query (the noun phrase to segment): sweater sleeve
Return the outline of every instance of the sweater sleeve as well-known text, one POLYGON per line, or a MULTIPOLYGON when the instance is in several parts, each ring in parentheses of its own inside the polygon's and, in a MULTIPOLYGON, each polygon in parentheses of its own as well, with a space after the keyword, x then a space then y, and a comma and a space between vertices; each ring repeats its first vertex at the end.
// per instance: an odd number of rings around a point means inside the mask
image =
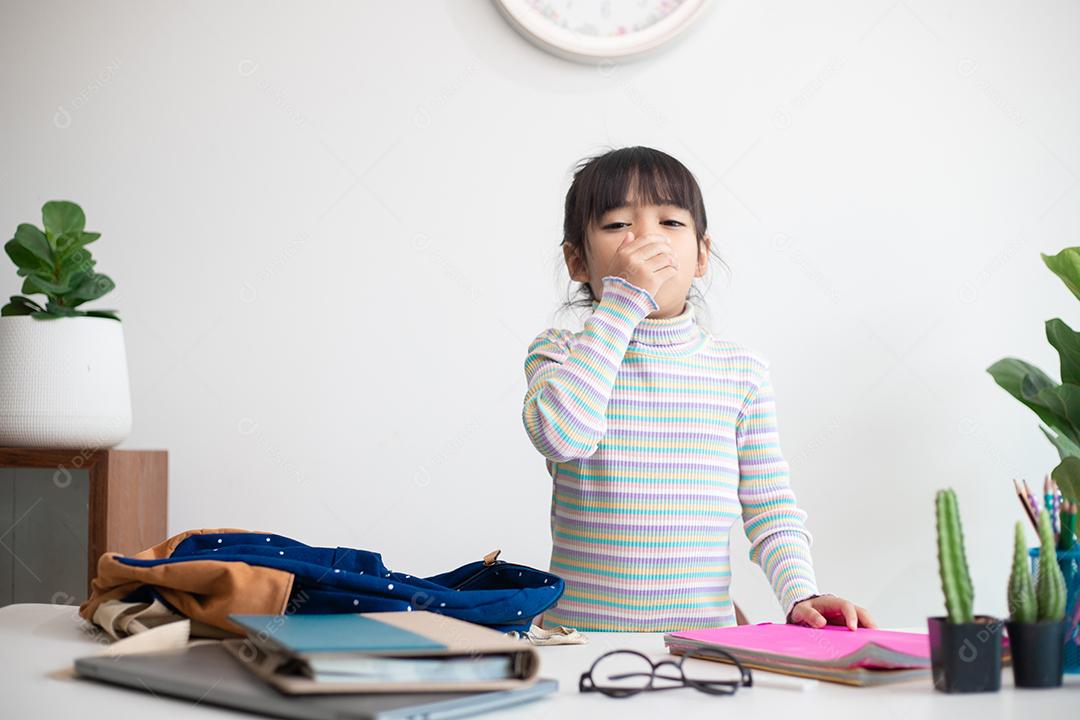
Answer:
POLYGON ((538 451, 551 461, 558 462, 592 455, 607 431, 606 412, 616 377, 634 330, 641 320, 659 307, 650 293, 616 276, 605 276, 600 300, 587 320, 581 333, 574 335, 566 331, 553 329, 543 332, 530 344, 524 366, 527 382, 522 418, 531 441, 538 451))
POLYGON ((797 507, 795 495, 789 484, 789 465, 783 456, 780 448, 774 395, 767 361, 760 360, 755 384, 743 406, 736 424, 736 441, 740 476, 738 490, 745 532, 750 543, 749 558, 761 567, 769 581, 786 617, 796 602, 818 592, 810 550, 812 537, 805 526, 806 512, 797 507))

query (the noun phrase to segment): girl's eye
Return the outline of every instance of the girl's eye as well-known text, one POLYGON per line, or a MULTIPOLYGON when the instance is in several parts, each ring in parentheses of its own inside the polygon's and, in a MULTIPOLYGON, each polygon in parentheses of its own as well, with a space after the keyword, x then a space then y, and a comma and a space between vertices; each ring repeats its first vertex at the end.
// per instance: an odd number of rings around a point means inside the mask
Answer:
POLYGON ((685 226, 685 224, 679 221, 675 220, 667 220, 662 222, 664 223, 662 224, 669 224, 669 223, 673 226, 680 227, 685 226))
POLYGON ((629 225, 628 223, 618 222, 613 222, 607 224, 603 226, 603 229, 608 230, 615 230, 620 229, 629 225))

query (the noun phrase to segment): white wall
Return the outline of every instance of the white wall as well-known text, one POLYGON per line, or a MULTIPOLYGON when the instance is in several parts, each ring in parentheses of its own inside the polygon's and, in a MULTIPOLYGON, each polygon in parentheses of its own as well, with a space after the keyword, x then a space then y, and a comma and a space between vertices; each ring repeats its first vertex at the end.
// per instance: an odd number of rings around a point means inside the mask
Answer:
MULTIPOLYGON (((1012 522, 1020 516, 1010 478, 1040 479, 1056 458, 1031 415, 994 385, 984 368, 1002 356, 1017 355, 1057 371, 1041 323, 1056 314, 1077 322, 1076 304, 1038 258, 1080 240, 1077 7, 1074 3, 936 2, 719 3, 696 31, 662 55, 607 72, 550 57, 523 41, 484 0, 437 3, 5 2, 0 11, 0 223, 8 233, 53 197, 77 200, 102 238, 92 250, 119 287, 101 306, 119 308, 125 323, 135 415, 134 433, 121 447, 170 450, 170 532, 217 525, 273 530, 313 543, 380 549, 391 568, 419 574, 443 571, 500 546, 507 559, 547 567, 549 480, 520 423, 525 345, 542 328, 575 320, 554 314, 568 284, 560 265, 561 202, 573 161, 606 145, 652 144, 682 158, 702 183, 717 247, 734 271, 715 273, 708 296, 715 332, 750 344, 772 360, 782 440, 800 502, 808 509, 821 587, 866 605, 887 625, 917 625, 943 608, 936 572, 932 504, 933 490, 951 484, 959 493, 980 611, 1004 613, 1012 522)), ((762 574, 745 560, 746 539, 735 530, 736 598, 756 620, 780 618, 762 574)), ((18 290, 12 266, 0 273, 0 295, 18 290)))

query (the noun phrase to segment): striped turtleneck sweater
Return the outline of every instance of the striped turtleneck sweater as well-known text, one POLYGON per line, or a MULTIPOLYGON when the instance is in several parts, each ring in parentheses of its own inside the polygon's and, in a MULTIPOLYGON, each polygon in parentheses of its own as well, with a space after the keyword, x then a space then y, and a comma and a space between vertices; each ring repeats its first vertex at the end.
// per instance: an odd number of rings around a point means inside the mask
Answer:
POLYGON ((736 623, 730 595, 729 533, 739 518, 750 542, 750 559, 763 569, 786 616, 799 599, 818 593, 810 552, 811 537, 789 484, 789 467, 781 452, 768 361, 740 344, 716 338, 697 325, 693 306, 687 303, 682 315, 666 318, 646 317, 659 307, 650 293, 619 277, 606 276, 601 297, 579 333, 553 328, 541 333, 530 344, 525 362, 527 385, 522 420, 534 447, 544 456, 553 485, 550 525, 553 544, 549 570, 565 579, 565 594, 543 615, 543 627, 563 625, 581 630, 662 632, 730 625, 736 623))

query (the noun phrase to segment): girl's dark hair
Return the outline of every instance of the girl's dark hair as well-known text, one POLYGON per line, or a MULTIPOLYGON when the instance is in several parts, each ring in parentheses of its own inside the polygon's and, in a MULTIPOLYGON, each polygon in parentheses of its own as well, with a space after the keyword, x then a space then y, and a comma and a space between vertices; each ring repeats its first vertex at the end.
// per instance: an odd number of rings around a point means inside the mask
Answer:
MULTIPOLYGON (((578 161, 565 201, 562 246, 571 245, 585 262, 585 248, 590 225, 599 222, 605 213, 624 204, 632 194, 639 202, 651 204, 671 204, 687 210, 692 217, 699 248, 707 231, 707 218, 700 188, 692 173, 677 159, 661 151, 649 147, 636 146, 609 150, 601 154, 578 161)), ((596 299, 589 282, 579 283, 573 295, 568 289, 568 299, 563 308, 590 307, 596 299)), ((687 300, 697 295, 704 310, 703 296, 698 288, 692 286, 687 300)), ((722 265, 724 261, 714 251, 710 250, 722 265)))

